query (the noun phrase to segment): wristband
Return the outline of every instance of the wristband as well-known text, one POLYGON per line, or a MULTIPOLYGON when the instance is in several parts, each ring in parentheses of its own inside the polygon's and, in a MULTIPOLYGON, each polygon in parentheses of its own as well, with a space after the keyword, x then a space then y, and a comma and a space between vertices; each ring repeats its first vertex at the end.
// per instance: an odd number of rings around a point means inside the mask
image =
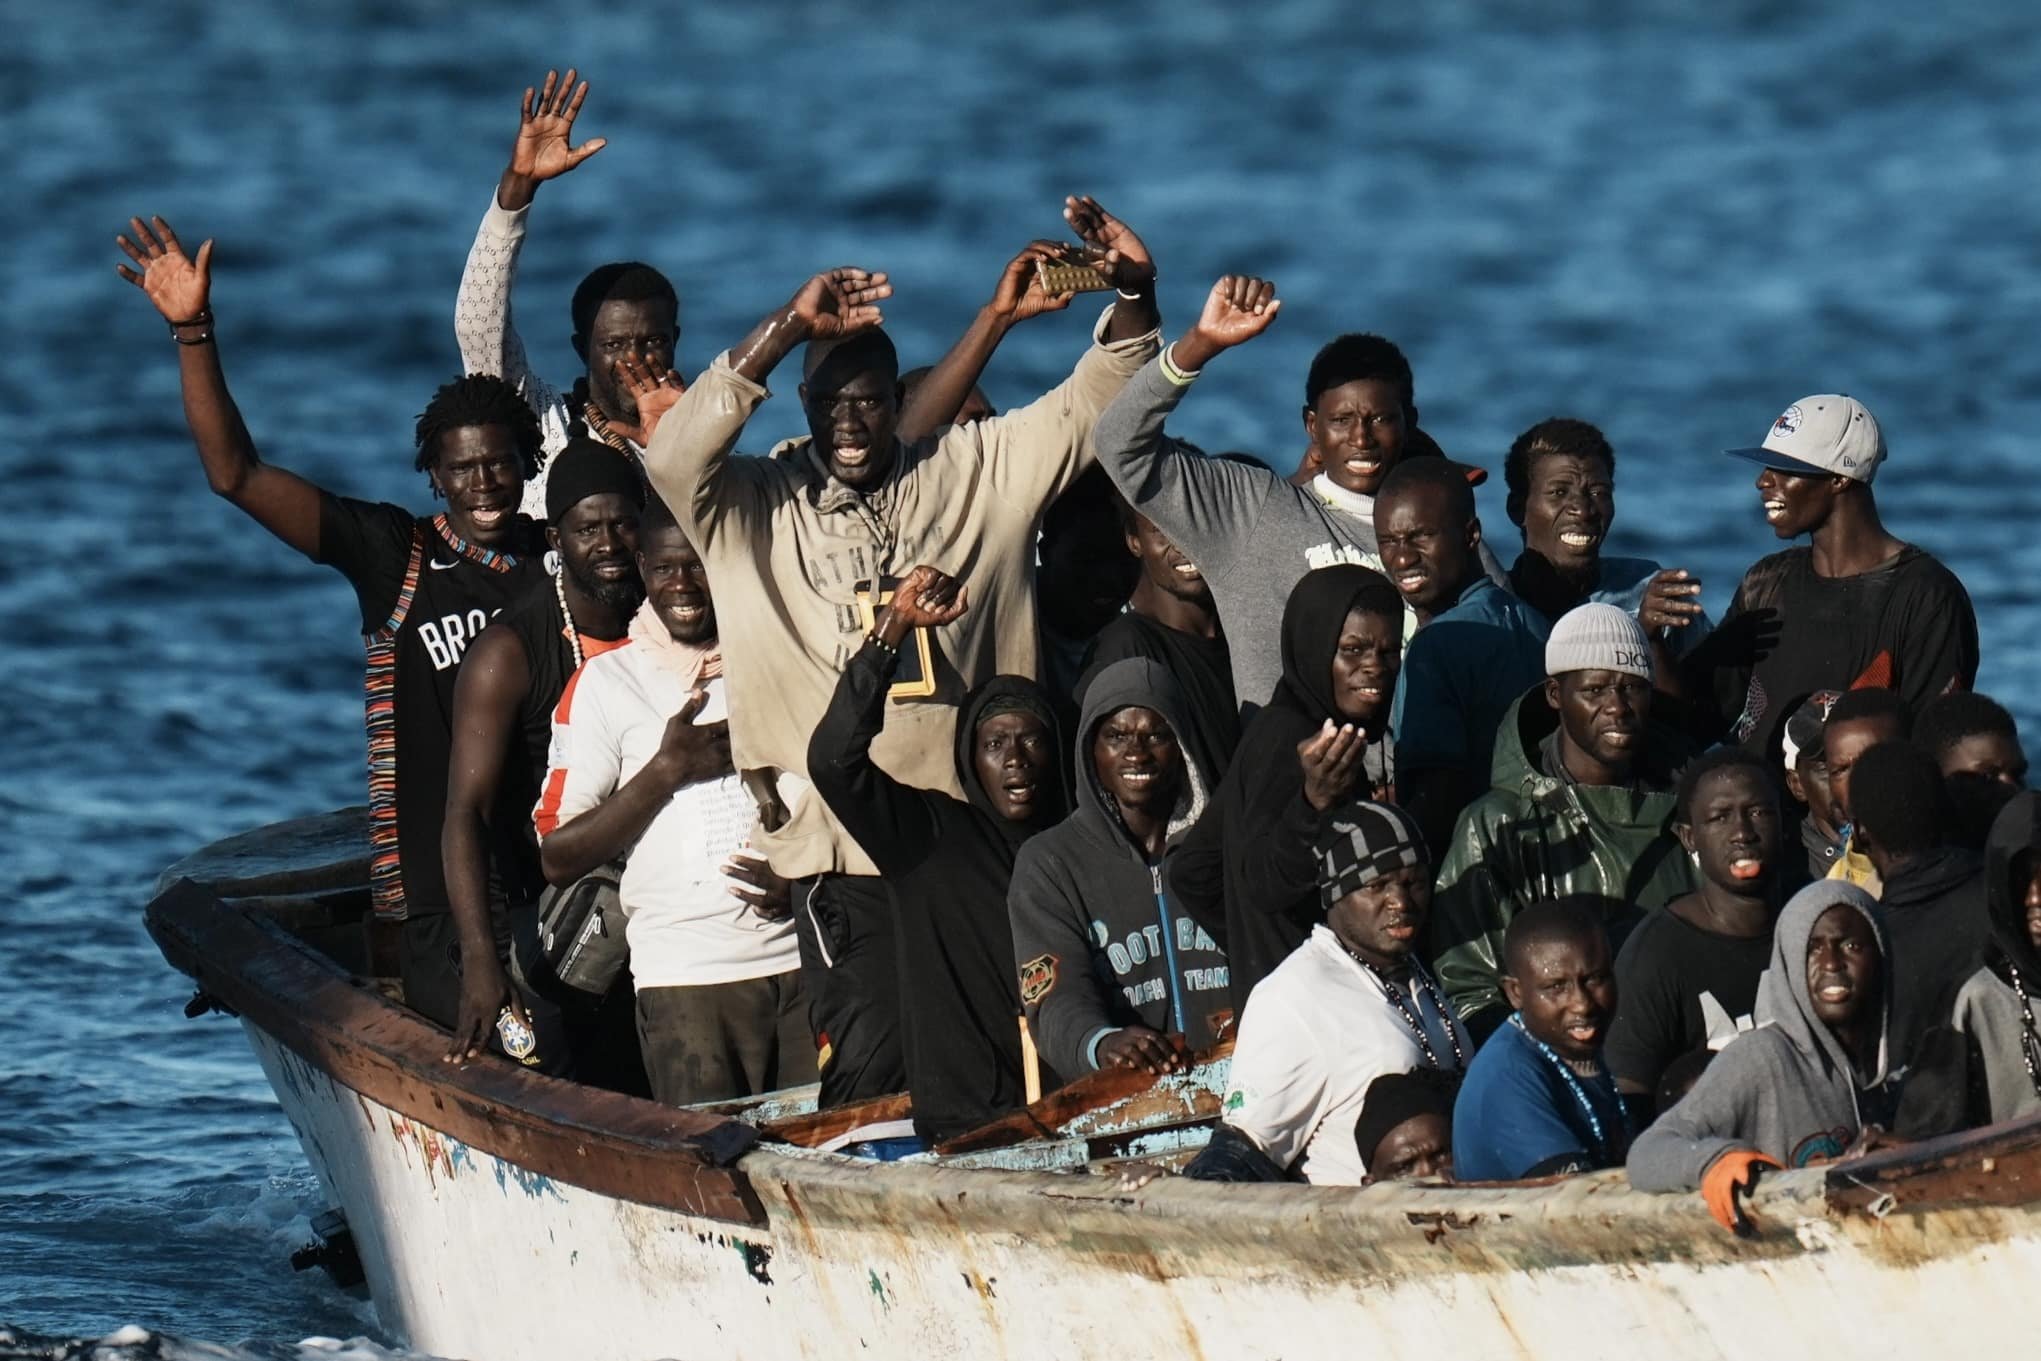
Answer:
POLYGON ((215 318, 208 305, 192 318, 184 320, 170 320, 167 324, 172 330, 201 325, 210 325, 215 318))
POLYGON ((875 629, 866 635, 866 640, 868 644, 875 647, 891 660, 898 657, 898 646, 886 642, 875 629))
POLYGON ((1202 370, 1181 370, 1174 361, 1174 347, 1173 343, 1160 354, 1160 367, 1163 376, 1174 385, 1180 387, 1187 387, 1197 379, 1202 370))

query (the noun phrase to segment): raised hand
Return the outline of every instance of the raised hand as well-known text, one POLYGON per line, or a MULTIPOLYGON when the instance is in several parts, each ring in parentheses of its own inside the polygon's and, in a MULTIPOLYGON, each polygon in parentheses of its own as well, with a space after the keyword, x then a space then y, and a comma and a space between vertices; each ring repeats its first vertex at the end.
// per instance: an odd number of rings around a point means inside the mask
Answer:
POLYGON ((893 294, 886 274, 869 272, 855 267, 840 267, 814 276, 791 298, 787 309, 809 340, 836 340, 882 325, 883 315, 879 303, 893 294))
POLYGON ((134 239, 122 233, 115 238, 120 248, 140 270, 116 264, 119 275, 142 290, 166 321, 177 323, 196 319, 208 309, 213 240, 203 241, 195 259, 188 257, 169 225, 160 216, 150 218, 154 231, 138 217, 129 219, 134 239))
POLYGON ((611 428, 643 447, 649 444, 663 416, 679 401, 686 387, 677 371, 663 365, 629 356, 615 361, 614 371, 623 393, 632 399, 639 418, 635 426, 615 420, 611 420, 611 428))
POLYGON ((1703 587, 1700 582, 1683 569, 1669 569, 1658 572, 1648 583, 1639 610, 1639 622, 1648 634, 1656 634, 1660 629, 1683 628, 1693 623, 1703 612, 1699 599, 1703 587))
POLYGON ((1297 750, 1304 777, 1303 792, 1306 799, 1319 812, 1327 812, 1350 796, 1362 772, 1367 740, 1366 730, 1351 724, 1335 725, 1328 719, 1320 729, 1298 745, 1297 750))
POLYGON ((968 608, 967 594, 962 584, 933 566, 919 564, 899 582, 875 629, 882 639, 894 645, 913 627, 944 627, 962 617, 968 608))
POLYGON ((606 146, 606 138, 593 138, 577 146, 571 144, 572 127, 590 88, 585 80, 575 85, 576 69, 569 68, 563 80, 549 69, 543 87, 536 93, 528 86, 524 92, 519 130, 511 155, 510 172, 538 184, 572 170, 606 146))
POLYGON ((1036 266, 1039 261, 1060 261, 1068 254, 1067 247, 1055 241, 1037 240, 1025 248, 1007 264, 988 308, 1010 324, 1026 320, 1043 313, 1064 310, 1073 301, 1074 294, 1052 294, 1044 292, 1039 282, 1036 266))
POLYGON ((1153 285, 1157 273, 1151 255, 1143 242, 1127 225, 1107 212, 1095 199, 1087 195, 1067 198, 1063 216, 1083 241, 1100 254, 1095 263, 1114 280, 1117 288, 1132 293, 1153 285))

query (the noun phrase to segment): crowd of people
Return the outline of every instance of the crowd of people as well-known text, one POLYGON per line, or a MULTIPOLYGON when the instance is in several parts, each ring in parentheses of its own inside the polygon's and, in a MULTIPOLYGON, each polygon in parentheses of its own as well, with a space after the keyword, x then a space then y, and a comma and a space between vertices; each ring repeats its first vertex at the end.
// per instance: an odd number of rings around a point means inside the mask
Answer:
POLYGON ((557 1074, 688 1105, 818 1081, 825 1108, 908 1091, 917 1142, 936 1145, 1097 1069, 1178 1073, 1223 1040, 1234 1042, 1221 1120, 1186 1176, 1341 1184, 1416 1175, 1502 1181, 1624 1166, 1641 1189, 1699 1189, 1728 1226, 1758 1173, 2041 1109, 2041 813, 2011 717, 1972 689, 1980 648, 1969 597, 1942 563, 1886 530, 1872 485, 1888 451, 1872 412, 1846 395, 1801 397, 1748 448, 1764 518, 1787 547, 1753 565, 1715 622, 1690 571, 1601 552, 1615 518, 1616 449, 1586 420, 1557 417, 1527 429, 1501 459, 1512 534, 1482 525, 1471 489, 1486 476, 1423 433, 1411 363, 1379 334, 1337 336, 1304 375, 1302 464, 1289 476, 1250 453, 1208 454, 1167 432, 1206 367, 1266 331, 1281 309, 1269 280, 1228 275, 1166 344, 1147 244, 1090 197, 1064 204, 1076 245, 1036 240, 1013 257, 949 353, 906 374, 882 325, 888 277, 852 267, 816 274, 683 380, 679 294, 647 264, 601 264, 575 290, 569 320, 583 372, 560 388, 531 369, 510 305, 536 192, 603 148, 572 136, 588 87, 571 71, 525 93, 512 155, 485 212, 455 298, 461 369, 417 418, 415 463, 441 507, 428 514, 331 493, 263 459, 227 388, 210 296, 212 242, 190 253, 163 220, 131 222, 122 269, 170 324, 189 424, 212 490, 355 588, 365 642, 374 960, 463 1061, 493 1049, 557 1074), (1075 304, 1040 265, 1088 265, 1109 297, 1061 384, 997 413, 977 383, 1010 328, 1075 304), (547 985, 571 900, 623 935, 627 973, 594 997, 547 985), (751 456, 736 452, 776 370, 792 355, 807 434, 751 456))

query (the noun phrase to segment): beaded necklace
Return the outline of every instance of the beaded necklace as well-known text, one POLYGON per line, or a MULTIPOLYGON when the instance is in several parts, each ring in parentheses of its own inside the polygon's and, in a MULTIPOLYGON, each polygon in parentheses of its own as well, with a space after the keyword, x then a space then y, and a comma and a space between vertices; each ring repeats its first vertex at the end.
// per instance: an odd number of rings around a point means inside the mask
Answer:
MULTIPOLYGON (((1374 964, 1363 957, 1333 931, 1332 936, 1344 952, 1378 984, 1416 1040, 1429 1066, 1434 1069, 1446 1070, 1435 1051, 1422 1020, 1405 999, 1403 989, 1374 964)), ((1446 1000, 1420 964, 1413 960, 1411 966, 1414 989, 1422 989, 1443 1021, 1453 1051, 1453 1071, 1465 1070, 1466 1062, 1457 1027, 1453 1024, 1446 1000)))
POLYGON ((568 641, 572 658, 574 671, 578 671, 583 664, 583 651, 580 643, 578 629, 567 603, 564 590, 564 567, 553 574, 554 591, 562 613, 564 624, 564 632, 568 641))
POLYGON ((635 459, 636 455, 629 441, 612 429, 608 419, 591 399, 584 406, 584 419, 588 427, 598 440, 612 448, 635 459))
MULTIPOLYGON (((1592 1102, 1571 1066, 1544 1042, 1529 1032, 1522 1019, 1521 1012, 1514 1012, 1509 1021, 1528 1040, 1559 1074, 1588 1122, 1599 1161, 1605 1165, 1614 1163, 1615 1149, 1609 1144, 1599 1116, 1592 1102)), ((1619 1101, 1617 1107, 1619 1120, 1627 1137, 1628 1131, 1627 1112, 1619 1101)))
POLYGON ((2026 987, 2018 968, 2008 962, 2007 971, 2020 1008, 2022 1059, 2030 1080, 2037 1094, 2041 1094, 2041 1034, 2038 1034, 2026 987))

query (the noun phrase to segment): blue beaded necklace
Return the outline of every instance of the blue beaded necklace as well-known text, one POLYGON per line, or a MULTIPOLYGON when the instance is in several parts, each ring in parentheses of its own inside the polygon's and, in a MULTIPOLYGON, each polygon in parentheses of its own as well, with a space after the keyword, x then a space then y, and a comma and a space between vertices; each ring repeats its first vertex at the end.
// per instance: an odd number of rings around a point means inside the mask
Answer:
MULTIPOLYGON (((1559 1074, 1588 1122, 1598 1159, 1603 1165, 1612 1165, 1615 1160, 1615 1151, 1608 1141, 1600 1118, 1594 1105, 1571 1066, 1544 1042, 1529 1032, 1522 1019, 1521 1012, 1514 1012, 1509 1020, 1551 1065, 1559 1074)), ((1627 1111, 1619 1099, 1617 1106, 1618 1117, 1626 1139, 1629 1132, 1627 1111)))

